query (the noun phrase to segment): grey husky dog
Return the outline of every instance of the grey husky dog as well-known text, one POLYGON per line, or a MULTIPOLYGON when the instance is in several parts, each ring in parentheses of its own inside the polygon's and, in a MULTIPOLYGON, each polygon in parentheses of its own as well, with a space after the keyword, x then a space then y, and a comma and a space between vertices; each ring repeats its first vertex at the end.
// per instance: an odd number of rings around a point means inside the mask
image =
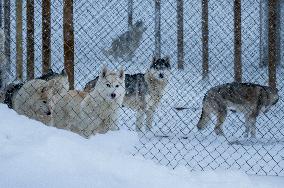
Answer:
POLYGON ((141 42, 143 34, 146 30, 147 28, 142 25, 144 25, 143 21, 139 20, 127 31, 119 36, 117 38, 113 39, 111 46, 109 49, 104 49, 103 52, 106 56, 112 56, 116 59, 121 58, 127 61, 131 60, 136 50, 139 46, 141 42))
POLYGON ((270 87, 251 83, 241 83, 233 82, 211 88, 212 89, 208 90, 203 100, 202 114, 198 123, 196 127, 200 130, 205 128, 208 123, 210 119, 210 114, 213 113, 217 116, 217 122, 215 126, 214 130, 217 135, 224 135, 222 128, 222 125, 227 115, 228 108, 244 113, 245 117, 245 129, 244 136, 248 137, 250 133, 252 138, 256 136, 256 119, 261 112, 267 112, 271 106, 276 104, 279 98, 278 94, 278 90, 270 87))
MULTIPOLYGON (((150 68, 146 72, 145 74, 141 73, 131 75, 126 73, 125 78, 125 82, 126 92, 125 96, 123 100, 123 106, 128 107, 136 111, 137 111, 136 124, 136 131, 141 131, 143 124, 144 115, 146 114, 146 127, 149 131, 152 127, 153 117, 155 112, 161 100, 164 91, 169 81, 171 68, 169 56, 164 58, 153 58, 150 68)), ((91 92, 95 87, 98 77, 97 78, 87 83, 84 89, 85 92, 91 92)))

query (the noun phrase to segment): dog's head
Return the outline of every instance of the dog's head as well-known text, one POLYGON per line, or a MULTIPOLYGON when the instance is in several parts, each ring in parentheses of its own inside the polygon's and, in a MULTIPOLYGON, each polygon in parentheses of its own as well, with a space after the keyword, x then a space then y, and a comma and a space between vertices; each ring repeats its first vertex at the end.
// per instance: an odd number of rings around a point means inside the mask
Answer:
POLYGON ((35 89, 35 90, 33 94, 34 104, 35 111, 41 116, 49 116, 51 115, 51 111, 48 103, 49 97, 50 87, 46 81, 41 81, 43 82, 38 84, 41 84, 33 88, 35 89))
POLYGON ((156 58, 154 57, 151 64, 149 73, 150 73, 152 77, 159 81, 167 81, 169 80, 171 68, 170 61, 169 57, 161 58, 156 58))
POLYGON ((133 30, 136 31, 143 33, 143 32, 147 30, 147 27, 144 26, 144 22, 142 20, 138 20, 138 22, 137 20, 133 26, 133 30))
POLYGON ((103 67, 97 83, 94 90, 98 91, 99 94, 105 99, 109 101, 113 101, 122 100, 125 94, 125 74, 123 69, 121 69, 117 72, 108 70, 106 67, 103 67))

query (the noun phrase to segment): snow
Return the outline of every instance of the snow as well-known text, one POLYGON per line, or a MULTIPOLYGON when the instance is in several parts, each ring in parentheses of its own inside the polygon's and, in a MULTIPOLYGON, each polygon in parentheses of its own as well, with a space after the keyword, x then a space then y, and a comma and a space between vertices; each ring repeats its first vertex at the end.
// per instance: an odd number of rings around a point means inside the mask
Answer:
POLYGON ((284 178, 276 177, 255 177, 249 176, 240 171, 219 171, 191 172, 185 168, 177 168, 174 170, 158 165, 151 161, 137 156, 132 156, 134 146, 140 141, 134 132, 123 130, 115 132, 110 132, 104 135, 97 135, 88 140, 70 132, 46 126, 41 123, 16 114, 13 110, 8 109, 5 105, 1 104, 0 109, 0 187, 11 188, 22 187, 32 188, 51 187, 72 187, 129 188, 161 187, 165 188, 179 187, 177 188, 187 187, 234 188, 248 188, 255 187, 262 188, 281 187, 284 182, 284 178))

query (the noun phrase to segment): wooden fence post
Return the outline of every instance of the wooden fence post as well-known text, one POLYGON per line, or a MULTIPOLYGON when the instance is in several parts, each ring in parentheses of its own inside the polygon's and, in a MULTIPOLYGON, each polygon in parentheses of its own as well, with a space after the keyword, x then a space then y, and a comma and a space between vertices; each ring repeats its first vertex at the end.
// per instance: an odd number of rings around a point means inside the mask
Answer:
POLYGON ((177 0, 177 59, 178 69, 184 69, 184 28, 183 11, 183 0, 177 0))
POLYGON ((64 65, 68 76, 69 84, 69 89, 72 90, 74 89, 74 37, 73 18, 73 0, 64 0, 63 14, 63 25, 64 45, 64 65))
POLYGON ((155 0, 155 50, 154 55, 156 58, 160 58, 161 56, 161 15, 160 11, 161 7, 161 0, 155 0))
POLYGON ((268 48, 269 69, 268 67, 269 81, 269 86, 276 88, 276 68, 277 52, 276 48, 277 46, 276 42, 277 42, 276 36, 277 22, 276 18, 277 14, 276 12, 277 8, 278 0, 269 0, 269 32, 268 37, 269 41, 268 48))
POLYGON ((10 42, 11 44, 10 35, 10 4, 10 0, 4 0, 4 26, 5 40, 4 44, 5 48, 6 64, 6 66, 8 74, 11 74, 11 61, 10 42))
POLYGON ((242 80, 242 64, 241 59, 242 51, 241 46, 242 48, 242 44, 241 37, 242 39, 241 30, 241 0, 234 0, 234 80, 237 82, 241 82, 242 80))
POLYGON ((51 65, 51 1, 49 0, 43 0, 42 3, 42 74, 47 73, 48 69, 50 69, 51 65))
POLYGON ((23 81, 23 48, 22 44, 23 40, 22 29, 23 29, 22 12, 22 1, 20 0, 16 0, 16 76, 17 80, 23 81))
POLYGON ((27 79, 29 80, 34 79, 34 0, 27 0, 26 16, 27 22, 27 48, 27 79))
POLYGON ((202 0, 202 41, 203 45, 202 50, 202 77, 203 79, 208 78, 209 67, 208 58, 209 58, 208 47, 209 32, 208 29, 208 0, 202 0))
POLYGON ((132 28, 133 22, 133 0, 128 0, 128 27, 129 29, 132 28))

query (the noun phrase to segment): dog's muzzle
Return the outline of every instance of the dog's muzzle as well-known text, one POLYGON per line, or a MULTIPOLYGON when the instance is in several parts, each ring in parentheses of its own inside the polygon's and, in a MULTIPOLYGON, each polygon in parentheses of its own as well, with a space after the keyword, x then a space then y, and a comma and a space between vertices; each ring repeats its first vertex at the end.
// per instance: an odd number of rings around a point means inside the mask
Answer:
POLYGON ((116 94, 115 93, 111 93, 111 97, 113 100, 116 96, 116 94))
POLYGON ((164 77, 165 76, 161 73, 160 72, 159 76, 162 80, 164 77))

